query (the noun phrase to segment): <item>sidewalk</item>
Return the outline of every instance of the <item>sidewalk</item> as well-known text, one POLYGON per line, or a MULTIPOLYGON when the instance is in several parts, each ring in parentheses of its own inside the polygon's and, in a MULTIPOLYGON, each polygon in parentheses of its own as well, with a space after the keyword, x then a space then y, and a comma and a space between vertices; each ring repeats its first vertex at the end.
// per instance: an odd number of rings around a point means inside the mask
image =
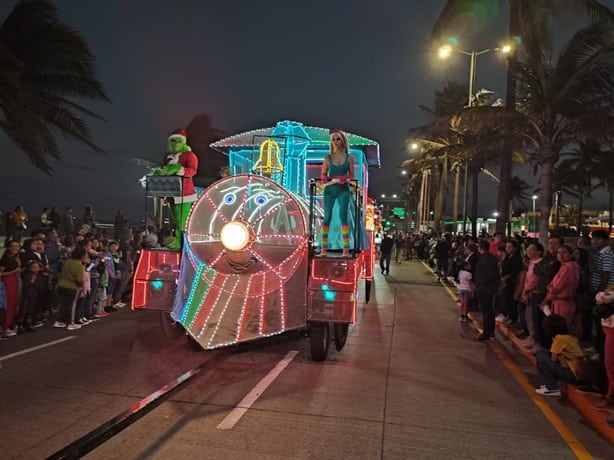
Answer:
MULTIPOLYGON (((587 394, 579 391, 575 386, 566 384, 561 386, 561 392, 571 402, 578 412, 584 416, 595 430, 614 446, 614 426, 607 424, 605 420, 609 417, 614 416, 614 412, 598 410, 594 407, 601 402, 600 396, 596 394, 587 394)), ((521 341, 515 334, 513 330, 507 327, 505 324, 497 322, 496 327, 499 332, 512 342, 516 349, 535 367, 536 363, 535 355, 529 352, 522 346, 521 341)), ((481 332, 481 314, 476 312, 471 312, 469 316, 475 328, 481 332)), ((447 290, 449 294, 456 303, 459 300, 455 293, 457 288, 441 283, 447 290)), ((427 264, 422 263, 429 271, 434 272, 427 264)))

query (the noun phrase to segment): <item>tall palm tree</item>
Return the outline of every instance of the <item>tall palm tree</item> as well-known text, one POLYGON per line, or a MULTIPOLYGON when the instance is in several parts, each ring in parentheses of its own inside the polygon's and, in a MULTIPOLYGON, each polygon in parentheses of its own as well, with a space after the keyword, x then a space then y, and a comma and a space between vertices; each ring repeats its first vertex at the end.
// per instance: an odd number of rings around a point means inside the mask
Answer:
POLYGON ((542 218, 540 224, 540 239, 545 240, 548 235, 548 225, 553 193, 553 169, 564 147, 589 139, 605 140, 614 138, 614 40, 609 23, 595 23, 578 31, 564 47, 556 58, 551 58, 540 48, 528 53, 525 61, 518 64, 517 77, 521 110, 514 113, 494 108, 465 108, 461 117, 465 129, 471 131, 490 129, 497 125, 503 131, 513 118, 516 134, 502 132, 502 136, 524 142, 525 153, 535 168, 540 170, 539 191, 539 207, 542 218))
MULTIPOLYGON (((549 48, 551 41, 551 19, 560 13, 579 9, 593 21, 598 22, 605 21, 614 22, 614 16, 610 10, 595 0, 508 0, 510 13, 509 20, 509 37, 524 44, 528 53, 536 53, 535 56, 543 57, 542 51, 549 48)), ((465 16, 484 10, 484 0, 448 0, 444 6, 433 28, 433 38, 439 42, 451 34, 462 34, 467 25, 464 21, 465 16)), ((512 145, 502 150, 500 160, 500 182, 497 207, 500 215, 497 220, 496 231, 503 232, 505 218, 508 214, 506 208, 510 202, 509 191, 512 168, 512 145)), ((518 59, 518 50, 514 49, 508 58, 508 70, 506 80, 506 109, 511 112, 516 111, 516 71, 518 59)), ((507 118, 508 122, 513 118, 507 118)), ((508 132, 513 131, 508 128, 508 132)))
POLYGON ((512 207, 515 206, 518 208, 526 208, 528 200, 530 200, 532 195, 531 190, 535 188, 530 185, 523 179, 518 176, 513 176, 511 179, 510 193, 512 201, 512 207))
POLYGON ((100 100, 109 101, 95 75, 94 58, 81 35, 58 20, 57 9, 47 0, 20 0, 0 27, 0 128, 29 158, 35 167, 49 174, 53 171, 49 161, 53 159, 60 160, 60 154, 56 140, 58 136, 82 142, 98 153, 102 151, 91 140, 87 123, 81 117, 85 116, 102 119, 97 115, 74 100, 100 100))
POLYGON ((594 159, 597 165, 596 168, 597 172, 595 176, 601 186, 606 188, 608 192, 608 208, 609 212, 608 223, 609 232, 612 230, 614 215, 613 217, 614 207, 614 150, 611 143, 609 147, 600 147, 596 152, 594 159))
MULTIPOLYGON (((449 118, 460 110, 467 99, 467 92, 465 87, 456 81, 449 81, 443 89, 434 92, 434 108, 419 106, 421 110, 429 115, 431 121, 426 125, 410 129, 409 134, 412 139, 419 138, 421 165, 435 172, 436 176, 437 192, 435 196, 434 217, 435 230, 439 232, 441 229, 448 188, 449 174, 455 161, 454 156, 458 149, 459 136, 449 129, 449 118)), ((453 214, 457 214, 458 199, 456 194, 453 214)), ((455 186, 456 193, 458 192, 458 177, 457 175, 455 186)))
POLYGON ((555 174, 562 174, 562 183, 561 190, 569 192, 578 199, 579 223, 579 229, 582 229, 584 204, 585 199, 591 197, 593 192, 598 185, 596 181, 599 175, 599 169, 600 165, 597 160, 599 150, 599 146, 594 140, 589 140, 579 144, 573 151, 562 154, 562 161, 555 166, 555 174))

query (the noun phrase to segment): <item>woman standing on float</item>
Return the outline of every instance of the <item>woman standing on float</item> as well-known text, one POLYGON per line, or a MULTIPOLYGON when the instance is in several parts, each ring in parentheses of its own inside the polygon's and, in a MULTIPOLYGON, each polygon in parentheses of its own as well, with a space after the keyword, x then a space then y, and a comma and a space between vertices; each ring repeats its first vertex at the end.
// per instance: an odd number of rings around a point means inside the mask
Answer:
POLYGON ((328 248, 328 236, 334 203, 338 200, 339 216, 341 224, 341 231, 344 257, 349 256, 349 236, 348 207, 350 200, 350 191, 348 181, 353 179, 354 163, 353 158, 349 153, 347 136, 341 130, 330 130, 330 154, 324 157, 321 174, 321 179, 324 186, 324 220, 321 229, 321 256, 325 256, 328 248))

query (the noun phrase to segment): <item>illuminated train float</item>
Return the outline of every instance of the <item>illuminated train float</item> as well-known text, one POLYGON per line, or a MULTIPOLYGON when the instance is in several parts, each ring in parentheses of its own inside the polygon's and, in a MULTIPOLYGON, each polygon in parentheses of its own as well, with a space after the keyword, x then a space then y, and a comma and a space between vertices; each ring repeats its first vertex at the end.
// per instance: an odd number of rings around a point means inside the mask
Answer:
MULTIPOLYGON (((213 143, 211 147, 228 155, 231 174, 208 186, 191 208, 181 252, 166 249, 143 250, 134 277, 132 308, 160 310, 163 327, 167 334, 186 333, 189 345, 195 349, 213 349, 308 327, 312 358, 320 361, 327 357, 331 337, 338 351, 345 345, 349 325, 355 322, 360 279, 365 279, 365 299, 368 303, 373 270, 374 258, 372 207, 367 197, 369 167, 379 167, 379 147, 377 142, 348 133, 349 149, 354 161, 353 198, 350 202, 350 249, 350 257, 343 257, 338 209, 334 208, 326 257, 318 257, 315 252, 320 240, 320 224, 323 217, 320 172, 324 157, 329 153, 329 129, 305 126, 298 122, 281 121, 275 127, 256 130, 229 137, 213 143)), ((161 196, 166 193, 172 178, 150 177, 149 196, 161 196)))

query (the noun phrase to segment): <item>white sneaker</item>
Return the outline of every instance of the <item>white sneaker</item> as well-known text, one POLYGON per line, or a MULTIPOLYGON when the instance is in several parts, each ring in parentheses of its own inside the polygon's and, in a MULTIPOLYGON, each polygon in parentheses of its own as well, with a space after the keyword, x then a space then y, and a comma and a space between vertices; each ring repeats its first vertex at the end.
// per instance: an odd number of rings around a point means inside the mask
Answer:
POLYGON ((523 347, 532 347, 536 345, 536 344, 532 336, 530 336, 520 342, 523 347))
POLYGON ((126 303, 119 301, 116 305, 117 308, 124 308, 126 305, 126 303))
POLYGON ((77 330, 81 328, 82 327, 81 325, 72 323, 73 324, 69 324, 66 328, 68 330, 77 330))
POLYGON ((507 319, 506 315, 500 314, 496 316, 495 321, 500 323, 504 323, 507 319))
POLYGON ((7 329, 5 332, 5 336, 7 337, 16 336, 17 334, 16 330, 12 329, 7 329))
POLYGON ((561 396, 561 393, 559 389, 556 389, 550 390, 546 387, 542 385, 540 388, 536 388, 535 391, 539 394, 544 396, 559 397, 561 396))
POLYGON ((54 328, 65 328, 66 326, 66 324, 62 322, 56 321, 53 325, 54 328))

